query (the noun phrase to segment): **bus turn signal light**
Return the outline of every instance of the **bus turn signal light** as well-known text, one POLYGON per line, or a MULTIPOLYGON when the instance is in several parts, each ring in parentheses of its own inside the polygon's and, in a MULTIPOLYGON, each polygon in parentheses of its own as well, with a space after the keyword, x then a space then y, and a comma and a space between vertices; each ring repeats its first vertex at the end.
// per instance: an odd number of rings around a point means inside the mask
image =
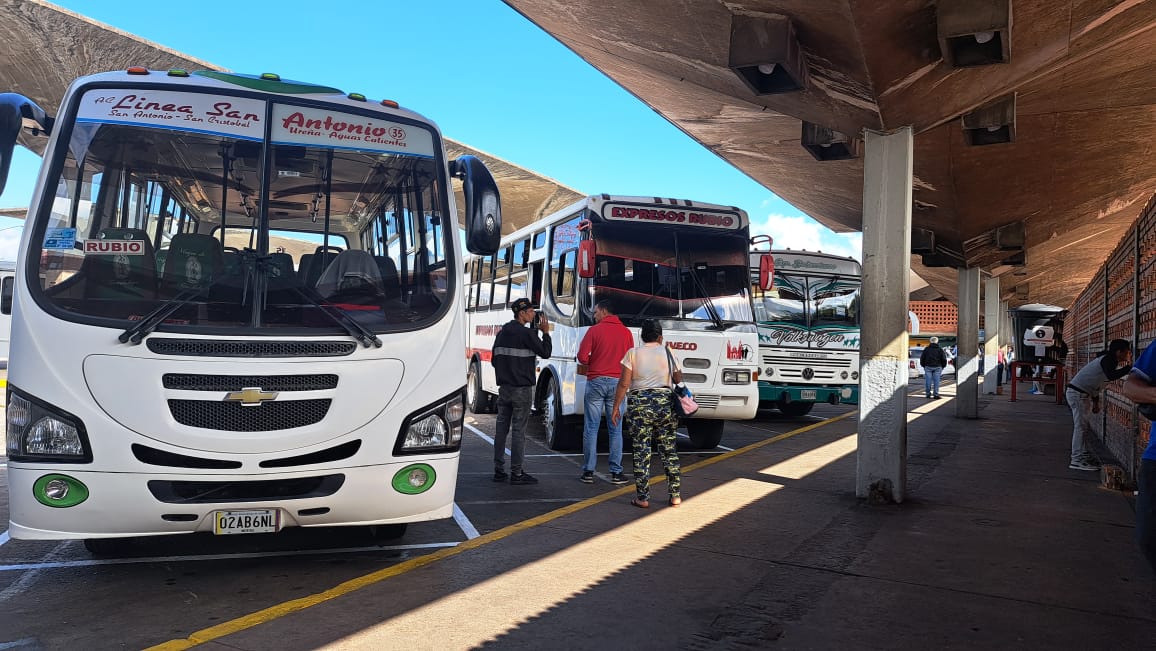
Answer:
POLYGON ((144 67, 134 66, 126 69, 126 73, 133 75, 145 75, 149 74, 149 70, 144 67))

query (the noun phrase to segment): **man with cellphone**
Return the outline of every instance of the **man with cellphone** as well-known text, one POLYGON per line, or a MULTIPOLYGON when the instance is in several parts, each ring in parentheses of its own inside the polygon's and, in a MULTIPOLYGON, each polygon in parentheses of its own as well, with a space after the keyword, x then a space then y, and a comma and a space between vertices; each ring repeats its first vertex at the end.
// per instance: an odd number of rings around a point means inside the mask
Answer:
POLYGON ((549 321, 541 317, 528 299, 519 297, 511 305, 514 318, 502 327, 495 339, 492 351, 492 363, 499 389, 496 407, 496 427, 494 447, 494 482, 508 481, 514 485, 527 485, 539 483, 537 479, 524 472, 523 468, 526 427, 532 403, 535 380, 536 357, 549 358, 552 353, 549 321), (510 440, 511 457, 509 475, 505 470, 505 448, 508 435, 510 440), (525 327, 533 322, 534 327, 525 327))

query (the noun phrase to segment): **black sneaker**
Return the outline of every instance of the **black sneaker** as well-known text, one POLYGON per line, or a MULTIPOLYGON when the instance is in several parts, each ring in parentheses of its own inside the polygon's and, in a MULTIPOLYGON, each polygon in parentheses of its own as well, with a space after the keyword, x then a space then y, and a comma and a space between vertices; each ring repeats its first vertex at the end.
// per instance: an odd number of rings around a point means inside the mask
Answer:
POLYGON ((530 485, 539 483, 537 479, 527 473, 523 472, 518 474, 514 474, 510 476, 510 484, 515 485, 530 485))
POLYGON ((629 479, 626 478, 623 473, 612 473, 611 476, 610 483, 617 485, 620 485, 629 483, 629 479))
POLYGON ((584 471, 579 479, 584 483, 591 484, 594 482, 594 475, 593 471, 584 471))
POLYGON ((508 475, 505 471, 501 470, 495 470, 491 481, 498 482, 504 482, 508 479, 508 475))

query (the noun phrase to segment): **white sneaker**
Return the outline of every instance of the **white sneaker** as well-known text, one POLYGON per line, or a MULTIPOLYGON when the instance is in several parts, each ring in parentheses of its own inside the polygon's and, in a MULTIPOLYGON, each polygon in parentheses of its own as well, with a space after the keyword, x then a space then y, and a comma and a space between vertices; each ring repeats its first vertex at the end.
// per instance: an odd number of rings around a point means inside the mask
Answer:
POLYGON ((1082 460, 1075 461, 1072 461, 1069 466, 1070 469, 1085 471, 1096 471, 1100 469, 1100 466, 1092 464, 1082 460))

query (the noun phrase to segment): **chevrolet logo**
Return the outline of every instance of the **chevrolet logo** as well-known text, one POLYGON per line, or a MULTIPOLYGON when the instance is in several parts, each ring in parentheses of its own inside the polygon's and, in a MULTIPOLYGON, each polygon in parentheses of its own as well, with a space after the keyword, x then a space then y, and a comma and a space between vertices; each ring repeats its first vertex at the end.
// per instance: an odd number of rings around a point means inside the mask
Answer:
POLYGON ((274 400, 278 396, 278 392, 265 392, 259 387, 252 387, 228 393, 224 399, 226 401, 239 402, 244 406, 259 406, 265 401, 269 401, 274 400))

